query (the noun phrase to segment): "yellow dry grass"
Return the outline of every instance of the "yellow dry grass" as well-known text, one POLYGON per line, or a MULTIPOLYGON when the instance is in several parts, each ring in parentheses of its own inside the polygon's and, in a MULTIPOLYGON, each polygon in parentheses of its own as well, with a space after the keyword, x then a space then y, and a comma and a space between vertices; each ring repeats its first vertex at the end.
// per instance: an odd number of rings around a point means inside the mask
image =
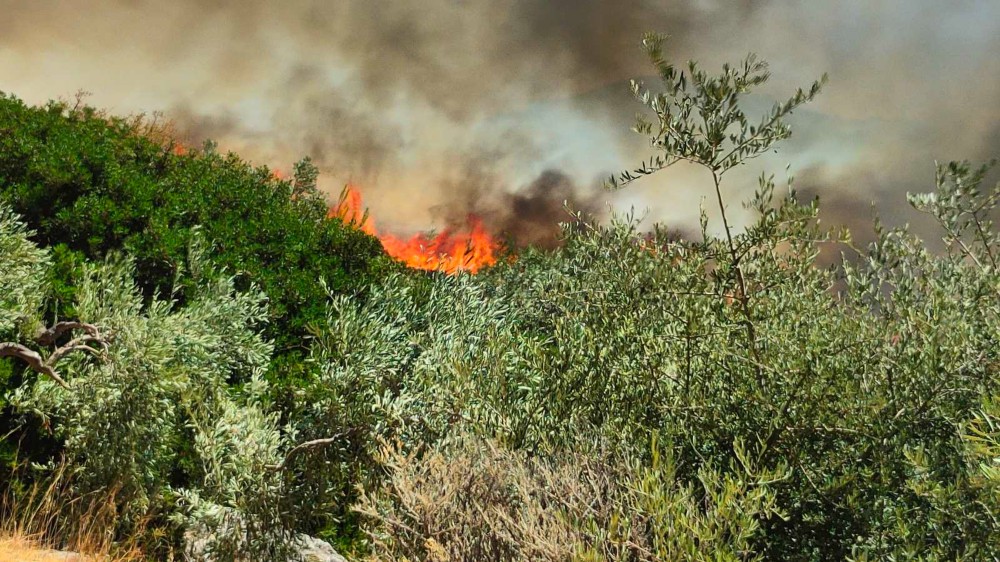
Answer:
POLYGON ((32 540, 22 537, 13 536, 0 539, 0 562, 90 562, 97 559, 86 558, 78 555, 70 555, 66 553, 40 548, 32 540))
POLYGON ((0 562, 16 561, 61 562, 138 562, 145 558, 136 546, 138 534, 142 532, 142 525, 135 529, 136 535, 131 538, 115 540, 117 522, 119 518, 117 490, 106 490, 80 495, 75 493, 65 465, 61 465, 43 481, 38 481, 27 490, 16 494, 9 490, 0 499, 0 562))

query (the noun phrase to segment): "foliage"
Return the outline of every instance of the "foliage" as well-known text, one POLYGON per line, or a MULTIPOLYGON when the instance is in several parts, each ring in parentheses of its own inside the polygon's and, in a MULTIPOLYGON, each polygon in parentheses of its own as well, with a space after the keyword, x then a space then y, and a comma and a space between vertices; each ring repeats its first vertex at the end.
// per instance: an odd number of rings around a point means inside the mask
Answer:
POLYGON ((10 334, 20 324, 34 320, 46 290, 45 272, 49 266, 49 258, 46 252, 36 247, 29 239, 31 233, 7 205, 0 201, 0 264, 4 264, 0 271, 0 337, 10 334))
POLYGON ((314 194, 315 169, 301 164, 294 187, 212 152, 179 157, 145 139, 120 133, 125 124, 58 106, 31 111, 8 99, 0 107, 0 123, 35 130, 0 159, 0 183, 45 243, 64 242, 51 253, 38 252, 19 223, 0 212, 0 282, 15 288, 0 304, 18 316, 5 327, 9 335, 36 316, 54 266, 74 279, 72 286, 53 284, 64 311, 113 335, 105 353, 67 355, 59 365, 68 387, 28 377, 13 397, 19 412, 55 432, 80 490, 120 489, 124 526, 160 512, 184 529, 217 528, 211 545, 220 559, 244 556, 281 560, 296 531, 353 538, 362 527, 374 558, 445 559, 980 560, 1000 557, 1000 391, 997 374, 1000 357, 1000 238, 993 224, 1000 188, 985 189, 992 169, 958 162, 939 167, 934 193, 910 196, 911 204, 941 222, 945 250, 936 252, 906 229, 877 225, 877 239, 864 249, 819 228, 817 201, 801 201, 789 177, 786 194, 766 175, 745 204, 755 218, 740 230, 728 220, 728 172, 788 137, 787 115, 819 93, 820 83, 796 93, 753 124, 740 108, 741 98, 767 80, 766 66, 752 57, 714 77, 692 64, 683 72, 664 61, 659 37, 645 43, 663 82, 664 93, 635 92, 652 110, 658 125, 640 118, 637 128, 659 153, 647 164, 612 181, 614 188, 682 160, 696 165, 710 178, 723 225, 714 231, 703 211, 701 240, 678 240, 657 229, 646 235, 631 215, 600 224, 583 217, 565 226, 561 248, 526 252, 477 276, 393 272, 367 288, 364 300, 345 292, 354 282, 312 267, 367 274, 378 271, 366 252, 348 259, 337 252, 368 239, 325 222, 314 194), (817 266, 820 248, 841 241, 852 253, 837 267, 817 266), (136 162, 158 166, 178 187, 176 196, 136 170, 136 162), (275 368, 296 378, 276 402, 263 374, 275 368), (274 249, 270 228, 280 228, 290 249, 274 249), (308 358, 274 353, 274 345, 301 348, 308 358), (251 214, 246 227, 220 201, 251 214), (218 247, 214 262, 194 224, 218 247), (87 139, 81 160, 73 135, 87 139), (122 246, 136 258, 113 254, 122 246))
POLYGON ((643 46, 662 82, 664 93, 654 93, 644 89, 641 83, 632 80, 631 87, 634 96, 653 111, 658 121, 657 128, 645 117, 639 114, 634 131, 650 138, 650 145, 661 153, 631 172, 625 172, 608 180, 611 188, 620 188, 642 176, 651 174, 680 161, 688 161, 708 169, 716 180, 716 186, 726 172, 766 152, 776 143, 789 137, 792 129, 783 121, 794 109, 810 101, 819 93, 826 76, 812 85, 808 91, 799 90, 787 101, 777 104, 753 126, 740 106, 740 99, 769 79, 768 65, 751 53, 737 68, 724 63, 721 75, 711 76, 694 61, 689 62, 687 72, 681 71, 663 57, 664 36, 648 34, 643 38, 643 46))
MULTIPOLYGON (((35 331, 39 326, 26 321, 21 310, 53 320, 80 318, 75 294, 88 275, 86 262, 99 263, 118 252, 126 253, 141 294, 129 306, 164 307, 155 300, 167 294, 177 309, 199 300, 192 272, 183 266, 196 229, 209 246, 202 252, 213 266, 231 272, 235 289, 260 288, 267 296, 267 322, 259 324, 277 351, 266 364, 271 393, 280 398, 311 377, 302 359, 308 352, 308 325, 322 318, 328 291, 358 297, 371 280, 392 268, 378 241, 337 221, 326 220, 326 206, 316 187, 317 168, 306 158, 295 165, 293 181, 280 180, 265 168, 255 168, 234 155, 220 155, 209 145, 199 151, 176 146, 169 130, 154 120, 112 117, 82 104, 51 103, 42 107, 29 107, 14 97, 0 94, 0 195, 31 228, 29 239, 48 249, 53 267, 36 268, 23 260, 25 271, 0 266, 0 334, 5 334, 17 322, 21 331, 35 331)), ((6 406, 0 415, 0 428, 10 438, 3 443, 4 460, 12 460, 17 442, 23 445, 22 453, 43 462, 61 447, 34 418, 22 418, 6 406)), ((18 362, 0 359, 0 381, 5 392, 33 380, 18 362)), ((235 369, 226 373, 229 384, 246 384, 249 371, 235 369)), ((4 263, 22 249, 16 246, 2 247, 4 263)), ((171 447, 190 448, 190 432, 175 438, 185 443, 171 447)), ((171 464, 171 459, 156 457, 140 461, 171 464)), ((1 219, 8 224, 12 215, 6 209, 1 219)))
POLYGON ((165 513, 185 528, 209 525, 214 529, 224 514, 242 522, 227 533, 216 532, 212 546, 219 560, 243 552, 279 559, 290 532, 273 508, 282 496, 280 475, 272 467, 279 463, 287 442, 277 426, 277 416, 264 410, 264 375, 274 348, 258 333, 267 317, 265 296, 257 290, 236 292, 233 278, 219 275, 206 260, 204 243, 196 236, 190 248, 187 270, 186 305, 180 308, 175 300, 155 300, 144 306, 142 295, 133 280, 134 264, 114 255, 101 264, 87 264, 75 298, 80 321, 96 325, 111 336, 106 352, 100 356, 68 355, 58 364, 67 388, 43 376, 18 388, 11 401, 19 411, 40 417, 63 443, 63 453, 76 495, 114 490, 119 528, 124 532, 147 521, 151 514, 165 513), (237 389, 227 383, 234 378, 248 382, 237 389))
POLYGON ((485 288, 467 276, 452 277, 441 275, 428 278, 397 275, 383 285, 372 288, 365 305, 345 297, 331 297, 326 322, 317 326, 310 359, 318 375, 298 392, 289 419, 301 440, 337 436, 335 443, 295 458, 296 503, 314 506, 307 528, 317 529, 348 515, 359 482, 373 484, 379 473, 375 460, 382 439, 401 438, 414 446, 444 436, 462 415, 479 415, 465 406, 479 402, 479 385, 507 385, 501 354, 514 355, 513 349, 497 352, 493 342, 515 342, 516 335, 503 320, 507 306, 500 300, 484 300, 485 288))
MULTIPOLYGON (((767 77, 752 58, 742 69, 711 79, 694 67, 690 76, 663 65, 656 48, 650 50, 666 81, 667 93, 651 102, 663 126, 651 134, 664 166, 681 159, 700 164, 711 178, 723 220, 721 237, 712 235, 703 214, 702 241, 675 241, 661 232, 643 237, 629 217, 604 225, 580 222, 568 227, 563 247, 551 252, 527 251, 514 262, 475 277, 432 278, 430 287, 390 277, 364 306, 335 303, 318 338, 313 358, 329 368, 319 387, 304 390, 301 404, 315 406, 312 416, 295 417, 306 433, 323 428, 353 434, 348 450, 326 452, 360 471, 370 489, 378 489, 379 464, 371 452, 350 456, 380 439, 399 440, 406 454, 462 430, 496 440, 504 446, 552 460, 608 442, 618 454, 652 463, 645 446, 654 433, 668 443, 680 487, 710 479, 699 499, 751 465, 762 471, 789 471, 769 486, 776 509, 757 512, 748 524, 746 557, 820 559, 909 557, 977 559, 997 553, 997 497, 966 450, 982 401, 997 389, 998 277, 993 262, 996 235, 987 221, 997 197, 978 193, 986 174, 961 163, 942 167, 935 196, 913 198, 914 204, 939 216, 955 252, 940 257, 904 229, 879 229, 879 240, 836 269, 815 265, 821 245, 837 239, 817 227, 817 201, 801 203, 789 178, 787 195, 775 196, 776 183, 765 175, 747 205, 758 218, 739 232, 727 221, 724 179, 726 172, 789 134, 782 118, 818 92, 818 84, 780 104, 757 127, 736 109, 739 97, 767 77)), ((411 509, 397 491, 398 510, 411 509)))
POLYGON ((194 227, 200 227, 212 246, 211 261, 233 273, 241 290, 254 283, 269 296, 269 335, 281 354, 300 353, 307 324, 321 317, 326 294, 319 281, 324 278, 329 288, 345 294, 358 293, 388 265, 378 241, 337 221, 325 220, 326 206, 315 186, 316 168, 306 159, 296 165, 294 181, 279 180, 266 168, 254 168, 233 154, 219 155, 209 144, 204 151, 183 150, 156 132, 155 124, 141 119, 112 118, 82 104, 51 103, 42 107, 30 107, 10 96, 0 94, 0 193, 35 231, 34 240, 44 246, 64 245, 64 249, 97 261, 114 251, 125 250, 134 260, 137 283, 146 297, 171 290, 182 268, 194 227))
POLYGON ((455 560, 746 560, 748 541, 758 530, 754 518, 773 509, 773 499, 766 482, 749 475, 721 478, 709 469, 700 475, 699 486, 683 485, 675 478, 672 458, 655 456, 649 467, 594 455, 570 454, 551 462, 461 434, 419 457, 390 447, 382 454, 391 474, 384 491, 364 496, 358 510, 382 524, 372 532, 375 559, 436 561, 455 560))
MULTIPOLYGON (((18 339, 32 333, 40 327, 38 311, 49 287, 46 275, 50 268, 51 259, 49 254, 32 243, 29 238, 32 234, 4 201, 0 198, 0 343, 12 339, 18 339)), ((0 357, 0 389, 16 388, 22 380, 19 364, 11 359, 0 357)), ((8 467, 15 463, 17 446, 7 436, 0 444, 0 456, 3 460, 3 465, 8 467)), ((0 474, 0 481, 6 486, 10 484, 9 474, 0 474)), ((0 404, 7 411, 7 396, 0 397, 0 404)))
POLYGON ((679 485, 691 487, 707 477, 714 486, 739 475, 741 455, 766 472, 788 467, 787 477, 769 485, 777 509, 754 517, 750 552, 769 558, 888 557, 908 542, 911 553, 942 558, 976 557, 994 550, 996 502, 988 487, 977 484, 978 466, 964 460, 963 423, 974 418, 982 397, 996 387, 997 308, 985 290, 997 277, 968 261, 937 258, 900 231, 889 231, 871 248, 868 261, 836 271, 814 266, 821 234, 813 227, 816 205, 800 205, 791 194, 772 207, 768 202, 773 185, 765 181, 757 201, 760 220, 733 238, 750 291, 743 306, 725 239, 676 243, 665 237, 641 238, 633 222, 584 226, 568 231, 564 246, 553 253, 529 252, 513 264, 479 276, 435 279, 431 288, 393 277, 363 307, 339 301, 332 307, 327 328, 317 338, 316 360, 328 366, 318 388, 304 389, 301 408, 314 407, 310 416, 296 416, 305 433, 327 430, 352 436, 318 458, 364 467, 369 490, 377 490, 378 462, 370 448, 381 439, 400 440, 405 452, 465 430, 496 439, 504 446, 555 459, 608 442, 621 454, 642 459, 653 431, 669 444, 679 485), (934 482, 954 490, 929 498, 927 489, 934 482))

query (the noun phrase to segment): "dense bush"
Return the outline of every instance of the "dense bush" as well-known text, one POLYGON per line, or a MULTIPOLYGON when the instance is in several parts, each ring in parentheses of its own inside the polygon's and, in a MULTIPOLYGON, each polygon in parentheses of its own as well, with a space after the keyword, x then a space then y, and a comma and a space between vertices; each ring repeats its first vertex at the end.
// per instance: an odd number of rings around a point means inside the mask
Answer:
POLYGON ((234 155, 221 156, 208 144, 204 150, 180 152, 172 142, 151 135, 141 120, 109 117, 87 106, 52 102, 43 107, 31 107, 10 96, 0 95, 0 194, 35 231, 34 241, 97 260, 116 250, 126 250, 135 262, 136 280, 146 296, 171 290, 185 258, 193 227, 200 226, 212 246, 211 261, 236 275, 240 288, 256 283, 269 298, 270 325, 267 332, 281 354, 300 350, 307 325, 322 316, 326 293, 319 282, 322 277, 329 288, 345 294, 360 292, 387 264, 378 241, 337 221, 325 220, 327 206, 315 188, 315 169, 307 160, 297 164, 294 182, 277 179, 267 168, 255 168, 234 155))
POLYGON ((774 512, 759 514, 750 552, 770 558, 823 558, 908 556, 978 559, 997 550, 996 468, 983 474, 980 463, 995 463, 996 421, 980 413, 983 398, 996 391, 997 274, 958 257, 936 257, 903 231, 886 231, 860 264, 837 271, 815 268, 817 232, 810 226, 817 208, 786 198, 775 208, 761 205, 762 219, 736 238, 750 295, 743 309, 724 240, 695 243, 643 239, 630 222, 572 230, 560 251, 522 254, 518 262, 479 276, 437 279, 431 291, 406 279, 394 278, 363 307, 341 301, 331 307, 330 328, 317 339, 316 358, 328 369, 301 397, 303 433, 341 432, 349 436, 321 454, 324 462, 357 468, 371 462, 380 440, 399 440, 406 451, 446 437, 453 431, 469 431, 498 440, 503 446, 551 459, 609 446, 634 462, 649 463, 649 442, 655 433, 668 448, 680 486, 698 485, 704 470, 745 483, 758 477, 754 470, 787 471, 764 486, 777 502, 774 512), (992 448, 969 439, 973 429, 989 435, 992 448))
MULTIPOLYGON (((10 205, 33 230, 32 241, 50 250, 47 258, 54 266, 3 293, 9 299, 24 296, 47 305, 46 319, 77 319, 75 291, 85 280, 86 261, 98 263, 116 252, 126 252, 142 297, 141 306, 151 306, 156 297, 169 298, 179 307, 198 301, 190 269, 184 266, 195 229, 200 229, 208 262, 232 275, 235 289, 246 290, 253 284, 266 294, 267 323, 260 324, 277 351, 265 363, 274 396, 286 396, 309 375, 301 358, 308 353, 308 325, 323 317, 328 291, 352 295, 362 294, 370 282, 392 267, 375 239, 326 216, 326 204, 315 188, 316 170, 307 159, 296 165, 294 181, 279 180, 267 168, 254 168, 234 155, 220 155, 208 144, 203 151, 182 150, 150 120, 111 117, 82 104, 51 103, 43 107, 30 107, 13 97, 0 94, 0 201, 10 205)), ((6 463, 19 454, 41 460, 62 448, 34 419, 19 418, 6 407, 0 414, 0 425, 7 436, 0 454, 6 463)), ((0 385, 7 391, 26 381, 20 363, 0 360, 0 385)), ((247 371, 231 371, 230 383, 245 384, 247 371)), ((0 329, 11 322, 0 318, 0 329)))
MULTIPOLYGON (((218 534, 212 546, 221 554, 245 551, 280 554, 289 530, 275 510, 282 496, 280 474, 274 467, 280 464, 287 440, 279 430, 276 415, 264 409, 266 384, 263 378, 274 348, 258 334, 267 318, 265 295, 253 288, 245 292, 235 292, 233 278, 220 275, 209 264, 198 236, 194 238, 185 262, 187 306, 180 307, 176 300, 154 300, 146 304, 135 282, 133 262, 114 255, 100 264, 85 264, 73 309, 79 314, 71 330, 98 327, 82 346, 76 338, 52 351, 45 351, 42 337, 21 336, 0 346, 21 345, 23 359, 34 350, 54 372, 35 367, 38 373, 15 391, 10 401, 21 413, 43 419, 64 445, 60 456, 34 470, 59 474, 74 484, 67 501, 93 493, 113 493, 118 518, 115 532, 127 533, 154 514, 180 522, 182 528, 239 521, 229 535, 218 534), (248 381, 237 390, 227 384, 233 377, 248 381)), ((28 288, 36 279, 45 279, 46 254, 27 240, 25 228, 10 220, 10 210, 0 207, 0 247, 19 249, 1 256, 28 288)), ((14 302, 15 320, 40 324, 36 309, 24 308, 24 298, 14 302)), ((4 314, 12 312, 5 302, 4 314)))
POLYGON ((46 272, 50 264, 48 254, 33 244, 27 237, 29 232, 17 216, 7 206, 0 206, 0 262, 3 266, 0 270, 0 338, 14 337, 16 328, 25 328, 35 316, 45 294, 46 272))

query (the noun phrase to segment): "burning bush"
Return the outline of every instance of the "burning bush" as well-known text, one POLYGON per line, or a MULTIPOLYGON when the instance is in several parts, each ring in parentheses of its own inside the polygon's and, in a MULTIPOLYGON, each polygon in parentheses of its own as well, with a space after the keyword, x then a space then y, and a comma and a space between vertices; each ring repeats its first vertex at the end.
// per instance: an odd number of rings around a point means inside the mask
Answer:
POLYGON ((378 237, 385 251, 393 258, 412 268, 453 274, 463 270, 473 273, 496 263, 500 245, 490 233, 486 231, 480 218, 474 215, 468 216, 467 230, 458 232, 447 229, 435 235, 417 234, 407 239, 390 234, 378 234, 374 221, 363 209, 360 191, 349 185, 342 192, 337 205, 330 209, 329 216, 338 218, 368 234, 378 237))

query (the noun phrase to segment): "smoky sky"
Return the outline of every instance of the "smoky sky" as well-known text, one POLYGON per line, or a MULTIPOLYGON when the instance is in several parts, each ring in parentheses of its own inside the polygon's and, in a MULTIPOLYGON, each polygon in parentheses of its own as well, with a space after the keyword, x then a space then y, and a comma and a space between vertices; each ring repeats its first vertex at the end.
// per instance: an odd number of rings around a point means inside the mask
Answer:
POLYGON ((847 0, 843 1, 715 0, 285 0, 75 0, 0 0, 0 89, 34 104, 88 90, 91 104, 122 114, 160 111, 175 122, 183 141, 196 144, 210 138, 251 160, 287 172, 299 157, 310 155, 322 170, 321 186, 335 194, 346 181, 358 185, 379 225, 401 232, 452 225, 471 212, 523 242, 547 245, 558 221, 568 218, 563 205, 594 213, 634 208, 680 229, 697 222, 699 201, 708 194, 705 176, 692 168, 671 169, 614 194, 600 190, 601 179, 649 155, 645 141, 628 130, 640 108, 627 92, 628 78, 649 79, 650 67, 639 47, 644 31, 668 33, 667 55, 678 62, 694 58, 711 70, 754 51, 770 62, 773 79, 747 102, 761 110, 827 71, 831 80, 817 101, 792 116, 793 137, 732 180, 733 203, 762 170, 796 172, 798 187, 827 201, 827 222, 858 224, 858 210, 875 206, 889 221, 910 221, 903 194, 932 188, 934 161, 1000 157, 1000 4, 993 0, 847 0))

